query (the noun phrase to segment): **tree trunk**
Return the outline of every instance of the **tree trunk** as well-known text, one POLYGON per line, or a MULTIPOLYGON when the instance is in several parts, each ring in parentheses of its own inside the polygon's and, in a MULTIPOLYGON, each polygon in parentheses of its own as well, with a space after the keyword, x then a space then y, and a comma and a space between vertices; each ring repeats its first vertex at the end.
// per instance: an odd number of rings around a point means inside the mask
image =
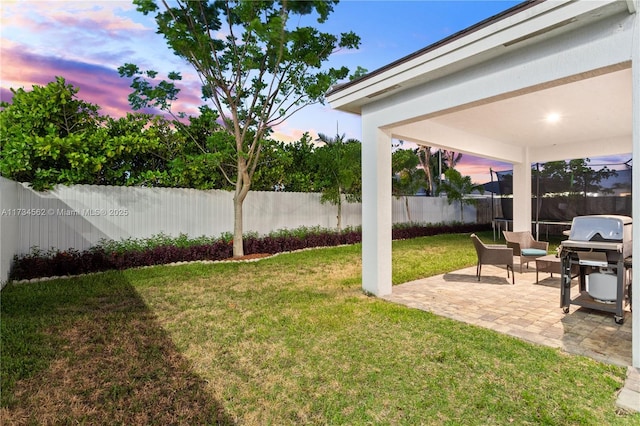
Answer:
POLYGON ((409 197, 405 196, 405 206, 407 214, 407 216, 409 223, 412 223, 409 207, 408 198, 409 197))
POLYGON ((337 209, 338 207, 337 218, 337 224, 338 230, 341 230, 342 228, 342 223, 341 219, 342 213, 342 208, 341 195, 339 195, 337 209))
POLYGON ((233 198, 234 212, 233 252, 233 257, 240 257, 244 256, 243 239, 243 203, 249 191, 251 183, 246 162, 242 156, 238 156, 237 164, 238 166, 238 175, 236 183, 235 193, 233 198))
POLYGON ((460 159, 459 154, 458 154, 454 151, 444 150, 445 156, 445 160, 449 168, 454 169, 457 164, 458 160, 460 159))
POLYGON ((239 194, 235 194, 233 199, 234 211, 234 221, 233 244, 233 257, 240 257, 244 256, 243 239, 243 202, 245 197, 240 198, 239 194))
POLYGON ((432 171, 430 165, 431 151, 431 147, 419 146, 419 150, 418 155, 419 161, 425 173, 427 179, 427 183, 429 187, 429 195, 434 197, 435 187, 434 180, 432 171), (424 155, 420 155, 421 152, 424 155))

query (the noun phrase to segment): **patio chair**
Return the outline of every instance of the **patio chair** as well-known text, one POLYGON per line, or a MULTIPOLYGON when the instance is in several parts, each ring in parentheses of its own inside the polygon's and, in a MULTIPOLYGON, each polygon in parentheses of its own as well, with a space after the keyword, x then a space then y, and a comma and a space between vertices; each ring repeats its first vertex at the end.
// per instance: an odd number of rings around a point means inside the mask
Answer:
POLYGON ((502 231, 508 247, 513 248, 513 256, 519 256, 520 260, 520 273, 522 273, 522 266, 525 262, 528 270, 528 265, 529 261, 534 260, 539 257, 547 256, 549 242, 539 241, 534 239, 530 231, 522 231, 518 232, 508 231, 502 231))
POLYGON ((509 269, 511 269, 512 284, 515 284, 515 275, 513 272, 513 249, 503 245, 485 245, 475 234, 471 234, 471 238, 473 242, 478 258, 476 273, 478 281, 480 281, 481 271, 482 265, 506 265, 507 271, 507 278, 509 278, 509 269))

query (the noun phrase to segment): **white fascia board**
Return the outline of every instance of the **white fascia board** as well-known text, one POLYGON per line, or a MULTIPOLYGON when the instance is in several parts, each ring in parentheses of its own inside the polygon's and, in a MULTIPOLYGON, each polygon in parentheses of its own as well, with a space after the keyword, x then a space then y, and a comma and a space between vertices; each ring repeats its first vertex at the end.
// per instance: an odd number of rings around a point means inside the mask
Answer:
MULTIPOLYGON (((406 88, 402 86, 411 80, 421 78, 424 82, 447 74, 447 68, 462 62, 468 62, 463 66, 470 66, 479 61, 488 58, 480 56, 494 49, 499 49, 493 55, 495 56, 506 50, 504 46, 577 17, 595 11, 611 4, 621 4, 615 0, 581 1, 547 1, 504 19, 444 45, 381 73, 331 95, 326 98, 334 109, 344 109, 355 112, 349 105, 355 102, 366 103, 371 101, 365 98, 379 92, 383 92, 396 85, 406 88), (429 74, 434 74, 430 79, 429 74)), ((454 70, 460 69, 462 65, 458 65, 454 70)))

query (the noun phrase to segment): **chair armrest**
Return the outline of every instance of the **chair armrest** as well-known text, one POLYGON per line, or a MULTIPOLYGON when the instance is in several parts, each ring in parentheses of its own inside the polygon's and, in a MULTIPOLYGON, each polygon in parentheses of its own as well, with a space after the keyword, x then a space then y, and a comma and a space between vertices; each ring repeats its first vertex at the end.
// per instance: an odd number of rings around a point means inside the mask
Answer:
POLYGON ((510 253, 511 256, 513 256, 513 249, 509 247, 499 247, 491 249, 502 253, 510 253))
POLYGON ((548 251, 548 249, 549 243, 545 241, 535 241, 535 239, 532 243, 530 248, 539 249, 543 250, 548 251))
POLYGON ((504 263, 512 267, 513 263, 513 251, 511 248, 503 246, 493 247, 489 247, 487 246, 480 257, 482 262, 491 264, 500 263, 504 263))
POLYGON ((521 244, 518 242, 511 242, 507 241, 507 247, 513 249, 513 253, 515 256, 519 256, 521 253, 521 244))
POLYGON ((502 253, 506 252, 513 253, 513 249, 509 247, 503 246, 497 245, 499 246, 494 245, 492 246, 486 246, 486 250, 487 252, 491 252, 498 253, 498 252, 502 253))

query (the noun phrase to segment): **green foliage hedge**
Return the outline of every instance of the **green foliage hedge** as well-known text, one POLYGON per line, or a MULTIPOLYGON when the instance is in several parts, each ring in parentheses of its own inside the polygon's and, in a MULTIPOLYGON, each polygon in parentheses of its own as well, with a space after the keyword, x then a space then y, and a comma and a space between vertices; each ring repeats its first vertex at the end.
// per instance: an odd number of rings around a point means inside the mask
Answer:
MULTIPOLYGON (((189 261, 216 261, 232 258, 232 239, 228 233, 218 238, 205 237, 191 238, 183 234, 177 237, 159 234, 147 239, 126 239, 119 241, 103 241, 88 250, 82 251, 71 249, 63 251, 53 250, 44 251, 34 246, 29 254, 14 256, 10 277, 13 281, 43 277, 75 275, 102 271, 189 261)), ((361 243, 361 229, 351 228, 340 231, 304 227, 292 230, 281 230, 262 237, 255 234, 249 234, 244 237, 244 255, 261 254, 272 254, 309 248, 361 243)), ((404 239, 448 233, 467 233, 488 230, 488 224, 403 224, 394 226, 392 233, 393 239, 404 239)))

